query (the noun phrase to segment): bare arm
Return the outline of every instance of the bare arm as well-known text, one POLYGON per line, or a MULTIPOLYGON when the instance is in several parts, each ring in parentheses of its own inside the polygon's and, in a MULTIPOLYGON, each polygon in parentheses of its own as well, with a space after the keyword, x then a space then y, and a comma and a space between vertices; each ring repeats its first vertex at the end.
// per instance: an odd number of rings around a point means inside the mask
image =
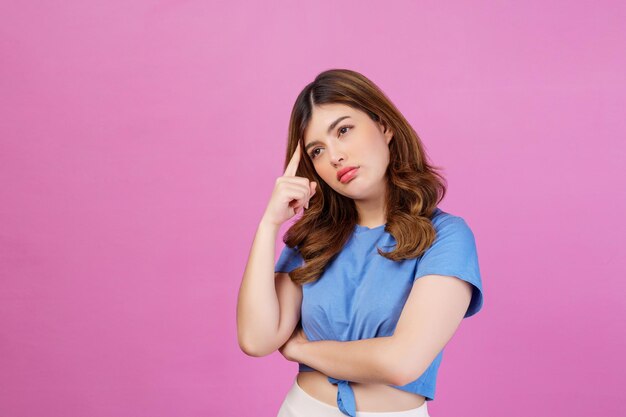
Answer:
MULTIPOLYGON (((284 286, 284 277, 277 277, 274 272, 274 264, 276 237, 278 233, 278 226, 262 221, 257 229, 239 291, 239 295, 237 303, 237 325, 239 345, 246 354, 253 356, 263 356, 272 353, 288 338, 291 331, 287 328, 283 333, 279 335, 280 313, 280 305, 277 293, 277 287, 284 286), (282 279, 282 283, 278 280, 282 279)), ((283 292, 286 296, 293 295, 293 289, 288 293, 283 292)), ((293 311, 294 299, 284 302, 290 302, 293 311)), ((291 325, 293 318, 283 325, 291 325)), ((297 319, 293 326, 297 325, 297 319)))
POLYGON ((268 207, 258 227, 254 238, 238 295, 237 314, 238 343, 243 352, 251 356, 264 356, 273 352, 286 342, 299 320, 302 297, 301 287, 291 281, 287 273, 274 273, 275 246, 276 238, 281 224, 296 214, 299 210, 308 205, 309 199, 315 192, 308 179, 294 176, 301 156, 299 143, 283 177, 278 178, 268 207))
POLYGON ((400 377, 395 371, 395 367, 398 360, 391 355, 397 343, 392 337, 379 337, 352 341, 341 341, 327 340, 310 342, 300 345, 298 354, 294 359, 311 367, 327 375, 337 379, 363 383, 377 383, 397 385, 400 377))

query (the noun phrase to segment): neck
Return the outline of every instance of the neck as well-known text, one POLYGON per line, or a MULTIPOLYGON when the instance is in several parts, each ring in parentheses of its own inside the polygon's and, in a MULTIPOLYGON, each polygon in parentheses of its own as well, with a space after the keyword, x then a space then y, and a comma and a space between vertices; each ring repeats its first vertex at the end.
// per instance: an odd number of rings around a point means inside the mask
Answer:
POLYGON ((385 196, 384 192, 379 192, 375 197, 366 199, 354 200, 358 216, 357 223, 363 226, 372 227, 378 226, 386 223, 385 202, 385 196))

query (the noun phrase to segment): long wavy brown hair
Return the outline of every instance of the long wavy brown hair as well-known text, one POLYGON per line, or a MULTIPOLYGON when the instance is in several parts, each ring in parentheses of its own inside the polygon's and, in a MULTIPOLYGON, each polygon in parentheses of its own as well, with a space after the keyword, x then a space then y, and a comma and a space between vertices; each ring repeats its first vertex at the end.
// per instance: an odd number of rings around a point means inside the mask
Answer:
MULTIPOLYGON (((433 243, 436 235, 431 219, 438 204, 445 196, 447 185, 445 178, 436 171, 442 168, 430 164, 422 143, 414 129, 378 86, 358 72, 346 69, 330 69, 321 73, 300 92, 293 107, 290 119, 284 168, 285 170, 300 140, 300 149, 304 149, 304 132, 311 118, 314 106, 332 103, 340 103, 365 112, 375 121, 392 130, 394 138, 389 142, 390 161, 386 171, 387 189, 385 210, 387 222, 384 229, 393 236, 397 244, 389 253, 377 248, 380 255, 395 261, 418 257, 433 243)), ((356 227, 358 214, 353 200, 336 192, 318 176, 310 158, 303 151, 296 175, 317 182, 316 194, 309 202, 309 208, 303 211, 302 216, 287 230, 282 240, 290 249, 297 246, 305 264, 288 273, 292 281, 301 285, 318 280, 327 265, 341 251, 356 227)))

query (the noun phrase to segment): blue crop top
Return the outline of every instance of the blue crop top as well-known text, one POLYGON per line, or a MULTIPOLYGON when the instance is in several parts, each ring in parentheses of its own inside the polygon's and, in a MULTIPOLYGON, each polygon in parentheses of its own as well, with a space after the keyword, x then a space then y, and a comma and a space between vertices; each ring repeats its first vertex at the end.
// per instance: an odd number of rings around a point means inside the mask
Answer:
MULTIPOLYGON (((472 298, 464 318, 474 315, 481 309, 483 302, 483 292, 475 241, 473 233, 463 218, 445 212, 437 208, 431 220, 437 235, 432 245, 419 257, 396 262, 378 255, 376 247, 388 253, 396 244, 395 238, 384 230, 385 225, 372 228, 356 225, 354 231, 340 253, 329 263, 319 279, 302 286, 303 296, 301 310, 301 321, 303 330, 309 341, 329 340, 350 341, 392 335, 415 279, 433 274, 454 276, 472 284, 472 298)), ((389 385, 398 389, 422 395, 429 401, 434 399, 437 373, 443 355, 443 348, 426 370, 418 379, 402 386, 389 385)), ((348 381, 328 377, 329 382, 338 385, 337 403, 339 408, 344 414, 356 417, 356 406, 353 391, 348 381)), ((304 263, 297 249, 284 246, 275 266, 275 272, 289 272, 304 263)), ((299 371, 313 371, 307 365, 299 363, 299 371)))

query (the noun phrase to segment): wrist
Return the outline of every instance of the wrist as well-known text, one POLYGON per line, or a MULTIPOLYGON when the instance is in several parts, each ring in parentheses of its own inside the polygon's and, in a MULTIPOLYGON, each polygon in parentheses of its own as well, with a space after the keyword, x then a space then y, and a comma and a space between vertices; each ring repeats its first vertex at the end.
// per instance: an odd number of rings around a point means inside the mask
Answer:
POLYGON ((266 230, 271 232, 278 233, 278 232, 281 226, 276 224, 266 220, 267 219, 262 218, 258 225, 258 229, 261 230, 266 230))
POLYGON ((294 344, 292 352, 292 360, 293 362, 297 362, 304 363, 306 355, 307 348, 310 343, 305 341, 300 343, 294 344))

